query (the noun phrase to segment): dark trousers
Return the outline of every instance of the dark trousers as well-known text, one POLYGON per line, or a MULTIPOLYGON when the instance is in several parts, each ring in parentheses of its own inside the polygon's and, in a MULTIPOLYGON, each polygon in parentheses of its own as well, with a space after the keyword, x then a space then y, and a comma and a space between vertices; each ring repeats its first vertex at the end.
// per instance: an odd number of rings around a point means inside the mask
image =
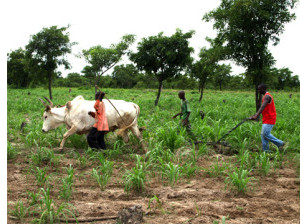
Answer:
MULTIPOLYGON (((194 133, 192 132, 190 123, 189 120, 187 124, 183 124, 183 123, 182 119, 178 128, 185 128, 186 130, 186 132, 190 139, 191 138, 194 142, 198 140, 197 139, 194 133)), ((176 132, 179 133, 179 130, 176 132)))
POLYGON ((104 142, 104 137, 105 131, 98 131, 96 127, 95 129, 94 126, 90 131, 87 137, 87 141, 90 147, 91 148, 102 149, 106 149, 105 140, 104 142))

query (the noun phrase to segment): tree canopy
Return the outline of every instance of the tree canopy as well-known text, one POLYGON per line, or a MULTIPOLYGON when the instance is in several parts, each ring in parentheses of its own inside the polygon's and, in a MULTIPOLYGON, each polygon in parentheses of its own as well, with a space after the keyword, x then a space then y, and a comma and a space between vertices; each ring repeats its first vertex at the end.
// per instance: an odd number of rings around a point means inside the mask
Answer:
POLYGON ((199 54, 200 60, 192 64, 191 69, 191 76, 198 80, 199 84, 199 88, 200 94, 199 102, 201 102, 205 85, 210 76, 214 75, 218 65, 217 64, 224 56, 224 49, 223 47, 216 44, 213 39, 206 38, 206 40, 210 43, 211 47, 209 48, 204 47, 201 49, 199 54))
MULTIPOLYGON (((117 44, 112 44, 109 48, 105 48, 100 45, 98 45, 82 51, 84 57, 89 64, 90 64, 88 69, 89 73, 90 74, 94 75, 94 82, 95 86, 99 82, 99 78, 106 72, 113 67, 121 60, 123 55, 129 52, 128 50, 130 45, 135 41, 135 36, 130 34, 122 37, 121 41, 117 44)), ((97 91, 96 86, 95 88, 95 92, 97 91)))
POLYGON ((27 67, 27 63, 25 54, 26 52, 24 49, 20 48, 7 54, 7 81, 9 85, 12 85, 18 88, 24 88, 28 87, 29 83, 29 73, 27 67))
POLYGON ((159 84, 158 92, 157 97, 155 101, 155 106, 157 106, 160 97, 162 86, 163 81, 170 78, 180 75, 180 72, 189 65, 192 61, 191 53, 193 52, 193 48, 189 46, 188 38, 189 40, 195 32, 192 31, 184 33, 179 29, 177 29, 175 34, 174 34, 169 37, 163 35, 163 31, 156 36, 151 36, 147 38, 143 38, 141 42, 138 43, 137 52, 135 53, 131 53, 130 58, 137 66, 141 70, 147 73, 154 74, 159 84))
POLYGON ((267 47, 271 41, 274 45, 279 43, 279 36, 284 30, 284 25, 294 19, 295 19, 295 14, 288 11, 293 8, 295 4, 298 0, 280 0, 276 1, 268 0, 222 0, 220 6, 214 10, 206 14, 203 18, 207 21, 213 21, 214 23, 213 27, 217 30, 217 36, 215 41, 224 47, 227 59, 232 59, 239 65, 241 65, 247 68, 247 72, 253 79, 253 83, 256 88, 256 108, 260 108, 260 100, 257 87, 260 83, 266 80, 266 70, 274 64, 274 59, 267 47))
POLYGON ((138 69, 132 64, 129 64, 125 65, 115 66, 114 70, 112 73, 112 79, 116 81, 116 85, 120 88, 132 88, 136 85, 139 80, 139 76, 140 76, 138 69))
POLYGON ((43 28, 40 32, 32 36, 26 48, 27 52, 26 51, 27 57, 30 63, 30 67, 45 71, 38 74, 46 75, 48 79, 48 83, 49 93, 50 99, 52 99, 52 93, 51 89, 52 79, 55 74, 54 71, 59 67, 57 66, 63 65, 66 69, 70 69, 70 65, 67 60, 66 57, 67 54, 71 53, 71 48, 76 42, 71 43, 69 37, 69 33, 65 33, 69 27, 56 28, 58 26, 52 26, 48 28, 43 28))

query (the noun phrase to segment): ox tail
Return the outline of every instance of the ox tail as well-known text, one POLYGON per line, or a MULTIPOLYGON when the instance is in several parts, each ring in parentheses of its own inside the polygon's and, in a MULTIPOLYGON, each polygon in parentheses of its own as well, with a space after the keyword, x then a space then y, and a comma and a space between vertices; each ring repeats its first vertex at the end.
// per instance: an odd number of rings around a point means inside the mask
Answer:
POLYGON ((128 126, 120 128, 117 132, 117 135, 123 136, 123 133, 134 124, 137 120, 140 113, 140 109, 138 105, 133 103, 134 108, 135 106, 136 111, 136 115, 133 121, 134 122, 131 122, 128 126))

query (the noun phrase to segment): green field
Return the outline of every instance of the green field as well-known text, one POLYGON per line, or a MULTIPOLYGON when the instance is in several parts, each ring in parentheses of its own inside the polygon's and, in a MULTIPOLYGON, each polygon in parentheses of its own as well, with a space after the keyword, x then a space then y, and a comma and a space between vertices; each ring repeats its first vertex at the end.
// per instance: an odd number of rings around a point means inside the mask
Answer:
MULTIPOLYGON (((273 153, 267 154, 261 152, 261 142, 260 138, 261 122, 248 121, 236 129, 225 139, 231 146, 216 148, 202 144, 198 147, 194 147, 185 131, 179 128, 179 118, 172 120, 172 116, 180 111, 180 101, 177 95, 178 90, 163 90, 158 106, 154 108, 154 102, 157 92, 153 90, 104 89, 108 98, 130 101, 139 105, 141 111, 138 124, 147 128, 143 133, 143 138, 148 150, 148 154, 143 154, 139 141, 131 134, 129 144, 124 144, 121 138, 112 133, 106 134, 107 151, 103 153, 93 151, 88 148, 85 135, 73 135, 67 139, 64 153, 59 153, 58 148, 66 129, 62 126, 47 133, 42 133, 42 115, 45 108, 38 99, 49 94, 47 89, 7 89, 7 136, 8 176, 17 169, 20 173, 19 180, 25 186, 14 189, 15 180, 8 179, 8 220, 12 220, 50 222, 53 213, 54 224, 65 215, 71 220, 74 213, 79 218, 88 216, 80 208, 76 194, 87 189, 97 192, 105 192, 116 189, 128 196, 146 198, 144 210, 149 210, 154 214, 146 216, 146 221, 150 223, 162 221, 166 215, 176 219, 175 211, 170 204, 164 207, 160 201, 162 194, 152 189, 169 187, 175 192, 186 184, 203 179, 207 181, 217 180, 218 191, 238 195, 255 195, 263 185, 266 178, 275 179, 286 174, 287 170, 293 170, 287 175, 295 180, 300 178, 300 93, 293 93, 291 99, 288 92, 270 92, 274 96, 277 113, 277 122, 271 133, 287 143, 284 152, 278 151, 274 145, 269 145, 273 153), (46 204, 47 195, 57 203, 51 211, 41 204, 46 204), (58 210, 59 205, 66 209, 65 213, 58 210), (21 129, 22 121, 27 124, 21 129), (32 195, 36 195, 35 203, 32 195)), ((186 96, 192 110, 190 121, 193 132, 199 140, 216 141, 242 120, 255 114, 254 92, 214 91, 206 90, 201 105, 198 101, 199 95, 198 91, 186 91, 186 96), (201 119, 200 111, 205 112, 205 118, 201 119)), ((52 102, 56 105, 63 105, 80 94, 89 101, 94 98, 94 89, 72 89, 71 93, 65 88, 54 88, 52 102)), ((295 182, 290 198, 300 210, 300 189, 295 182)), ((290 220, 300 218, 299 212, 290 212, 290 220)), ((212 215, 207 215, 209 221, 220 220, 212 215)), ((187 215, 187 219, 193 219, 193 215, 187 215)), ((273 219, 272 214, 263 216, 273 219)), ((234 217, 233 213, 229 212, 229 216, 234 217)), ((87 201, 88 197, 81 201, 87 201)))
MULTIPOLYGON (((231 92, 207 91, 200 105, 198 101, 199 95, 196 91, 187 91, 186 97, 190 103, 192 111, 190 118, 192 129, 196 136, 202 137, 208 141, 215 141, 243 119, 252 115, 255 113, 254 93, 246 92, 231 92), (201 121, 200 110, 204 111, 205 115, 205 119, 201 121)), ((44 108, 38 99, 48 95, 48 91, 44 89, 8 90, 8 95, 7 106, 8 112, 7 120, 8 128, 8 142, 23 142, 29 147, 35 146, 36 142, 39 146, 52 147, 57 147, 66 128, 62 127, 45 134, 41 134, 42 122, 42 116, 44 108), (22 136, 19 132, 22 121, 26 122, 26 118, 30 120, 25 128, 22 136)), ((139 119, 139 126, 146 126, 147 130, 144 134, 144 138, 146 142, 158 143, 166 136, 162 135, 166 132, 175 130, 179 124, 179 120, 172 120, 171 117, 175 114, 180 111, 180 101, 177 96, 177 91, 173 90, 165 90, 162 95, 158 107, 154 108, 154 101, 157 94, 155 90, 135 90, 113 89, 103 89, 107 94, 110 99, 121 99, 137 103, 140 107, 141 111, 139 119)), ((273 93, 275 99, 277 114, 277 122, 272 133, 288 143, 287 151, 298 151, 300 142, 300 94, 295 92, 290 100, 289 93, 273 93)), ((226 140, 232 144, 233 148, 238 151, 242 146, 249 150, 260 149, 260 131, 261 125, 253 122, 248 122, 232 133, 226 140)), ((74 99, 77 95, 81 95, 88 100, 94 98, 94 93, 92 89, 88 90, 73 89, 69 95, 67 88, 54 89, 54 97, 53 101, 55 105, 63 105, 68 101, 74 99)), ((83 148, 87 149, 85 137, 81 136, 73 136, 66 142, 66 147, 83 148)), ((177 148, 188 145, 178 137, 179 144, 177 148)), ((108 144, 112 147, 114 143, 108 141, 108 144)))

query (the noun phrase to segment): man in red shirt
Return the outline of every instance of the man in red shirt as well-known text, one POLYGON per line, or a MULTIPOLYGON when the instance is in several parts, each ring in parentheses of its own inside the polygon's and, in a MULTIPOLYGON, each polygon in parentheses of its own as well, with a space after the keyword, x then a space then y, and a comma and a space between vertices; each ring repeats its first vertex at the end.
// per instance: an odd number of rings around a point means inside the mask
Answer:
POLYGON ((259 84, 258 89, 259 93, 264 95, 262 99, 262 104, 256 114, 249 118, 252 120, 256 120, 258 116, 262 113, 262 124, 263 122, 261 136, 262 143, 262 147, 264 152, 270 152, 269 147, 269 141, 270 141, 276 145, 279 149, 282 149, 285 143, 282 141, 278 139, 271 134, 271 131, 276 122, 276 112, 274 100, 272 96, 268 91, 267 93, 267 86, 264 84, 259 84))

